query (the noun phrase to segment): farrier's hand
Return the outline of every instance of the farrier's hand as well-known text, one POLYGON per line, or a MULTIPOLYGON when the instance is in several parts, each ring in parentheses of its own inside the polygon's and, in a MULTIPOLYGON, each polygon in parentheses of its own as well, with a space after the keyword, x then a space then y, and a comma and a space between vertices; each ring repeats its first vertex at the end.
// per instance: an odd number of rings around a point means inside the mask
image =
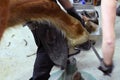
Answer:
POLYGON ((85 26, 84 21, 82 17, 80 15, 76 10, 74 7, 70 7, 72 8, 67 9, 67 13, 80 21, 83 26, 84 28, 85 26))
POLYGON ((108 75, 109 77, 112 72, 114 67, 114 65, 113 64, 109 65, 106 65, 102 59, 100 66, 97 68, 105 74, 103 75, 108 75))

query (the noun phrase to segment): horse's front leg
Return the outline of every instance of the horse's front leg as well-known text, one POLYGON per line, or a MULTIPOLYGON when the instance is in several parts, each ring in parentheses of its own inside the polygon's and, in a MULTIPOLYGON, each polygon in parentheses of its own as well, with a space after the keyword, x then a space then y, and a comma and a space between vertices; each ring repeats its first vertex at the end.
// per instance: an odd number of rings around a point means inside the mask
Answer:
POLYGON ((8 17, 8 13, 9 9, 8 11, 9 4, 9 0, 0 0, 0 40, 6 28, 8 17))

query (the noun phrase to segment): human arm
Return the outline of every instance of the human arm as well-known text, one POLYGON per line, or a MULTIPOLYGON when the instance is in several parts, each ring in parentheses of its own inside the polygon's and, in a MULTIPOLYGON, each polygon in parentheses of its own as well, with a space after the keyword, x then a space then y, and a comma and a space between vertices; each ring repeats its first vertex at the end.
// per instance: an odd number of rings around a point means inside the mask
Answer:
POLYGON ((85 28, 84 21, 81 17, 76 11, 74 7, 69 0, 58 0, 63 7, 67 12, 68 14, 74 17, 80 21, 85 28))
POLYGON ((113 58, 115 46, 115 33, 114 28, 115 24, 116 10, 116 0, 110 0, 112 1, 106 0, 102 0, 101 5, 102 19, 102 36, 103 34, 102 43, 102 47, 103 59, 104 65, 109 66, 113 65, 113 58))

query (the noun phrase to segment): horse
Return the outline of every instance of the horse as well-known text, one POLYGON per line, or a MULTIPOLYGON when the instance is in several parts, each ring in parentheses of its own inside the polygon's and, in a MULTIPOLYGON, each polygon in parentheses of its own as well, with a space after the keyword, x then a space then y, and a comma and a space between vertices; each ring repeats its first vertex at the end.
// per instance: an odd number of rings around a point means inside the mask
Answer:
POLYGON ((52 0, 0 0, 0 39, 1 39, 4 32, 8 27, 14 27, 16 25, 23 24, 28 21, 31 20, 38 20, 42 22, 43 21, 47 21, 55 25, 56 27, 57 28, 62 31, 68 40, 69 44, 72 46, 79 44, 81 44, 87 41, 89 37, 89 33, 88 32, 82 25, 79 21, 65 12, 52 0))

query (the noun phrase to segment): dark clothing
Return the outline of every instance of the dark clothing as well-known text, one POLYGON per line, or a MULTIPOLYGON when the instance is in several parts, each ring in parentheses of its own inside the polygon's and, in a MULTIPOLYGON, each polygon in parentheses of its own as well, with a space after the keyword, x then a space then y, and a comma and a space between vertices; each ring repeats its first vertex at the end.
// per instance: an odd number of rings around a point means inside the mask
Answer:
POLYGON ((50 76, 50 74, 49 74, 51 70, 54 65, 60 66, 61 68, 65 68, 67 63, 68 54, 69 52, 68 53, 68 48, 67 41, 63 34, 60 30, 56 29, 54 25, 52 25, 52 23, 46 21, 40 22, 34 21, 30 21, 25 25, 29 25, 28 26, 31 30, 33 34, 37 47, 38 45, 37 55, 34 66, 33 78, 32 76, 31 80, 48 80, 48 79, 50 76))
POLYGON ((38 27, 40 26, 38 22, 33 21, 29 22, 27 24, 30 29, 32 27, 30 26, 35 27, 37 28, 31 30, 33 34, 36 44, 38 47, 37 51, 36 58, 34 65, 33 75, 31 79, 29 80, 48 80, 48 79, 50 76, 50 74, 49 74, 51 70, 54 65, 53 61, 51 61, 50 57, 49 57, 44 48, 41 42, 41 38, 40 31, 38 27))
POLYGON ((43 48, 40 48, 37 52, 37 56, 35 61, 34 68, 33 76, 32 80, 48 80, 48 79, 50 76, 50 74, 49 74, 51 70, 54 65, 54 64, 51 60, 48 55, 43 48))
POLYGON ((43 47, 45 51, 50 57, 51 60, 58 66, 65 68, 66 66, 66 64, 67 60, 65 60, 69 57, 68 56, 69 51, 68 53, 68 47, 67 40, 64 36, 64 35, 60 30, 56 28, 57 27, 50 22, 46 21, 39 22, 35 21, 30 21, 32 22, 28 22, 27 25, 28 25, 30 29, 32 29, 33 34, 35 39, 35 41, 38 47, 38 51, 39 49, 39 48, 43 47), (35 28, 37 29, 34 29, 35 28))

